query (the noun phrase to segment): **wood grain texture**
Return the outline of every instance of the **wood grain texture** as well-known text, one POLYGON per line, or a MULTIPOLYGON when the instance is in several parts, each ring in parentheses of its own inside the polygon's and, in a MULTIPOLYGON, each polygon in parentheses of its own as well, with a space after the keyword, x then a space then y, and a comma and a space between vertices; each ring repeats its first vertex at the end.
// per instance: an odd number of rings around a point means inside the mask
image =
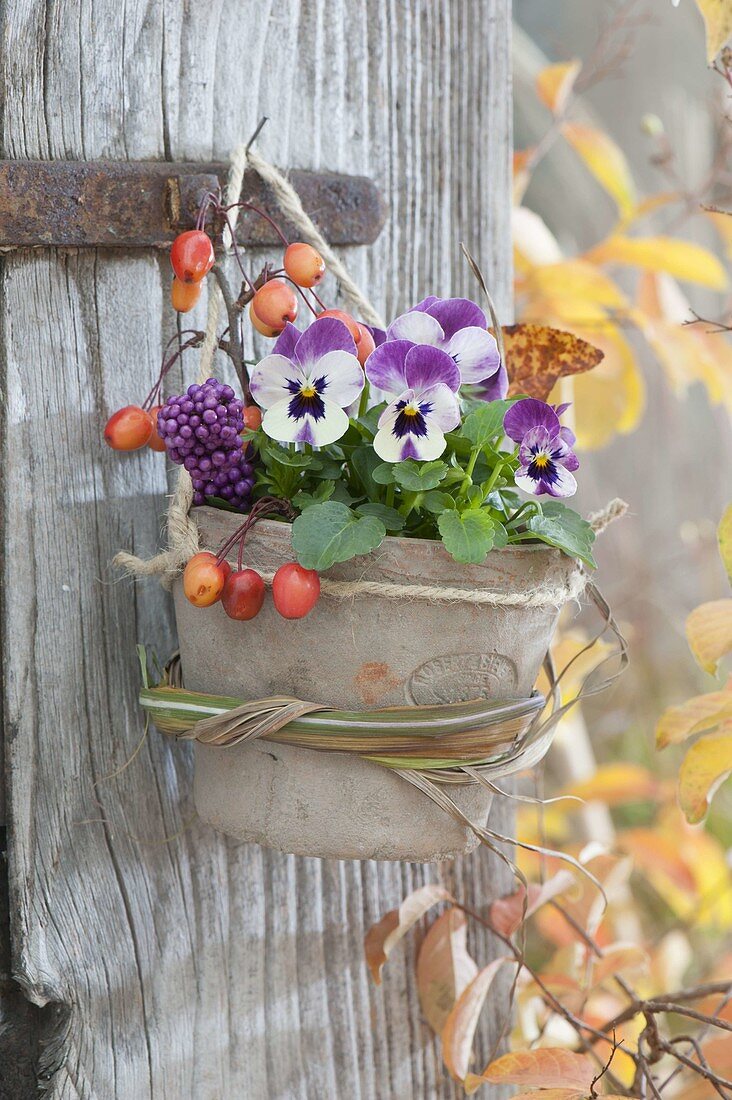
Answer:
MULTIPOLYGON (((418 1008, 412 942, 389 962, 381 989, 371 986, 361 954, 364 929, 408 892, 441 872, 417 866, 299 860, 229 841, 194 821, 189 753, 152 733, 124 773, 107 780, 130 756, 142 736, 134 644, 143 640, 164 658, 175 643, 170 600, 152 581, 135 585, 114 575, 109 560, 121 545, 148 555, 158 542, 166 483, 159 455, 116 455, 100 446, 100 426, 115 407, 142 398, 155 376, 162 341, 174 328, 165 302, 170 272, 159 257, 49 251, 7 256, 2 277, 3 506, 4 562, 3 627, 14 971, 35 1004, 59 1003, 61 1025, 44 1053, 51 1097, 77 1100, 240 1100, 439 1098, 457 1096, 418 1008)), ((184 5, 165 0, 134 4, 8 0, 2 8, 2 156, 9 158, 223 159, 265 112, 272 119, 261 136, 261 152, 282 165, 368 174, 391 203, 388 225, 374 249, 345 253, 355 275, 387 316, 429 291, 445 294, 474 291, 457 247, 463 238, 480 259, 506 315, 509 309, 510 255, 508 234, 510 101, 508 0, 310 0, 222 0, 184 5)), ((443 881, 473 904, 482 905, 506 878, 484 855, 442 870, 443 881)), ((479 1058, 485 1055, 504 1006, 498 999, 481 1029, 479 1058)), ((472 946, 481 963, 490 958, 491 944, 476 936, 472 946)))

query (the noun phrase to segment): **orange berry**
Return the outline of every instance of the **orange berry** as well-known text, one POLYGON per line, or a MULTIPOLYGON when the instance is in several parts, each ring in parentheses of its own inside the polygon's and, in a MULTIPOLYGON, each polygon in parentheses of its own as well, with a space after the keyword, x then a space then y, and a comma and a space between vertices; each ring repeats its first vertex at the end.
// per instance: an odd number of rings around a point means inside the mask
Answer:
POLYGON ((181 313, 187 313, 195 306, 201 295, 202 282, 184 282, 174 275, 171 290, 171 302, 175 311, 181 313))
POLYGON ((204 278, 214 264, 215 258, 212 242, 206 233, 201 230, 191 230, 178 235, 171 246, 170 259, 175 275, 184 283, 198 282, 204 278))
POLYGON ((113 414, 108 421, 104 430, 104 439, 111 448, 123 451, 131 451, 143 447, 149 440, 154 428, 152 418, 148 412, 137 406, 126 406, 113 414))
POLYGON ((314 286, 322 280, 326 270, 324 261, 318 252, 310 245, 306 243, 298 242, 289 245, 285 252, 283 266, 288 276, 300 287, 309 288, 314 286))
POLYGON ((245 428, 252 431, 258 430, 262 422, 262 413, 260 408, 255 405, 251 405, 244 408, 243 413, 243 417, 245 428))
POLYGON ((250 303, 249 312, 250 319, 255 330, 264 336, 272 338, 277 336, 284 330, 284 324, 277 328, 274 328, 264 324, 258 317, 254 311, 253 307, 253 303, 250 303))
POLYGON ((209 607, 220 599, 230 568, 227 570, 216 561, 216 555, 209 552, 202 552, 193 556, 187 564, 183 576, 183 586, 185 597, 196 607, 209 607))
POLYGON ((284 281, 275 278, 267 281, 257 290, 251 303, 252 309, 261 323, 280 332, 287 322, 294 322, 298 313, 298 302, 295 292, 284 281))
POLYGON ((333 308, 325 310, 318 315, 318 319, 327 317, 331 317, 339 320, 347 326, 356 344, 358 345, 362 337, 361 329, 358 323, 354 320, 352 316, 341 310, 333 308))
POLYGON ((364 366, 366 361, 371 353, 375 350, 375 343, 374 338, 369 329, 361 323, 356 323, 362 337, 357 342, 357 356, 360 364, 364 366))
POLYGON ((148 411, 153 423, 153 431, 146 445, 155 452, 164 452, 166 448, 164 441, 157 431, 157 416, 162 406, 158 405, 153 407, 148 411))

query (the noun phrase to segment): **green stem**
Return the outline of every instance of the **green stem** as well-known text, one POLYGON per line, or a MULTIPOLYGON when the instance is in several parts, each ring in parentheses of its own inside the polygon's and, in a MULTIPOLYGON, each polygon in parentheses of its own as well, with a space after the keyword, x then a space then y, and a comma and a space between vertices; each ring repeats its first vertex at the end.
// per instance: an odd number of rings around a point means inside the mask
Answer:
POLYGON ((358 417, 361 418, 367 411, 370 392, 370 387, 368 381, 366 381, 362 390, 358 410, 358 417))
POLYGON ((536 506, 538 502, 530 501, 526 501, 508 518, 505 525, 507 528, 514 525, 520 519, 522 515, 528 508, 536 506))
POLYGON ((492 490, 498 479, 505 465, 505 460, 501 459, 496 464, 489 479, 485 485, 484 496, 487 497, 492 490))
POLYGON ((393 482, 386 487, 386 506, 393 507, 394 503, 395 493, 395 486, 393 482))

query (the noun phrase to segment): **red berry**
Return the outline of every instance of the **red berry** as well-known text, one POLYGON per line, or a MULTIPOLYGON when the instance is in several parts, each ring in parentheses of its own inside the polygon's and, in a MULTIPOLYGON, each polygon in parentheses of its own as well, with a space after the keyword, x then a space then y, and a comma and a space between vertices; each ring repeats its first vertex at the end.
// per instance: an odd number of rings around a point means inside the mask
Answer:
POLYGON ((260 611, 264 602, 265 592, 264 583, 259 573, 252 569, 245 569, 239 571, 231 572, 225 583, 221 598, 222 605, 228 617, 236 620, 245 621, 253 619, 260 611))
POLYGON ((327 317, 331 317, 339 320, 345 324, 349 330, 357 346, 362 338, 361 328, 358 323, 354 320, 352 316, 341 310, 337 309, 326 309, 318 315, 318 319, 327 317))
POLYGON ((172 245, 170 255, 171 264, 175 274, 179 280, 185 283, 200 282, 210 270, 214 263, 215 258, 212 242, 206 233, 201 230, 191 230, 178 235, 172 245))
POLYGON ((249 312, 250 319, 255 330, 264 336, 272 338, 279 335, 283 330, 285 326, 283 324, 275 328, 264 324, 257 316, 253 308, 253 303, 250 303, 249 312))
POLYGON ((171 302, 173 307, 176 312, 183 313, 187 313, 195 306, 201 295, 202 282, 184 282, 174 275, 171 290, 171 302))
POLYGON ((320 595, 320 579, 316 571, 305 569, 296 562, 291 562, 280 567, 273 578, 272 591, 275 608, 285 619, 297 619, 305 617, 317 603, 320 595))
POLYGON ((243 413, 243 417, 245 428, 252 431, 258 430, 262 422, 262 413, 260 408, 255 405, 251 405, 244 408, 243 413))
POLYGON ((126 406, 113 414, 108 421, 104 430, 104 439, 111 448, 123 451, 129 451, 141 448, 148 442, 153 431, 153 422, 149 413, 138 406, 126 406))
POLYGON ((360 364, 364 366, 369 356, 375 349, 375 341, 373 336, 369 329, 361 323, 356 323, 361 335, 360 340, 357 341, 357 356, 360 364))
POLYGON ((289 245, 285 252, 283 266, 288 276, 300 287, 309 288, 314 286, 322 280, 326 270, 324 261, 318 252, 310 245, 306 243, 298 242, 289 245))
POLYGON ((282 330, 287 322, 294 322, 298 313, 298 302, 294 290, 283 281, 275 278, 269 280, 257 290, 251 303, 253 312, 262 324, 278 331, 282 330))
POLYGON ((154 451, 159 452, 166 451, 165 442, 159 434, 157 428, 157 415, 162 407, 161 404, 153 407, 148 411, 153 423, 153 429, 147 444, 148 447, 154 451))
POLYGON ((183 587, 186 598, 197 607, 206 607, 212 605, 220 599, 223 588, 230 571, 230 566, 217 563, 216 556, 209 552, 200 552, 192 557, 187 564, 183 576, 183 587))

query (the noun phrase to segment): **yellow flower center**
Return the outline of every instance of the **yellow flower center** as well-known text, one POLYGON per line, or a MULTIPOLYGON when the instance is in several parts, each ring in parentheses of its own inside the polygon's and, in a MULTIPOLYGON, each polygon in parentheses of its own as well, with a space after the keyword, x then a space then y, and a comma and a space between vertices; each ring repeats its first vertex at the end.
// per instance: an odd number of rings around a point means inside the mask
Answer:
POLYGON ((538 453, 534 458, 533 462, 535 466, 539 469, 543 469, 547 467, 549 462, 549 459, 546 453, 538 453))
POLYGON ((315 386, 311 383, 307 383, 301 388, 300 392, 301 396, 305 398, 311 398, 315 396, 317 392, 315 386))

